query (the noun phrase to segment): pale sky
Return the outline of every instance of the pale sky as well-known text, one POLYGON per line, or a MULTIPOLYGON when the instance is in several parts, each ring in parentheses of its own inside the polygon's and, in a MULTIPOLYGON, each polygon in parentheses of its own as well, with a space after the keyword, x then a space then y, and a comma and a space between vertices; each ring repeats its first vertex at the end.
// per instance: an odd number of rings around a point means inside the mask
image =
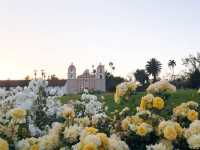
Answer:
POLYGON ((168 72, 167 63, 169 59, 175 59, 177 62, 176 73, 184 68, 181 64, 181 58, 185 57, 190 53, 194 54, 200 50, 200 0, 0 0, 0 79, 22 79, 27 75, 33 75, 33 69, 39 70, 44 69, 49 74, 55 74, 61 78, 67 78, 67 66, 73 62, 77 67, 78 73, 82 73, 84 69, 89 68, 89 70, 94 63, 95 67, 100 62, 107 65, 109 61, 114 62, 116 69, 115 74, 125 76, 138 68, 144 68, 146 61, 153 57, 155 57, 163 63, 163 73, 168 72))

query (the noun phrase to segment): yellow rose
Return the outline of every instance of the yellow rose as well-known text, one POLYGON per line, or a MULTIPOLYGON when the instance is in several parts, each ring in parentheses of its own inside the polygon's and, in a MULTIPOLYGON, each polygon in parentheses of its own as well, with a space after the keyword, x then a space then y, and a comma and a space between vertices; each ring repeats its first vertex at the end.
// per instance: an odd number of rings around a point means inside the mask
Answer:
POLYGON ((172 126, 166 126, 164 129, 163 134, 164 132, 164 137, 169 140, 171 141, 176 139, 177 135, 177 133, 174 127, 172 126))
POLYGON ((24 119, 27 113, 25 112, 27 111, 21 108, 15 108, 11 110, 10 113, 11 117, 16 120, 24 119))
POLYGON ((4 140, 0 138, 0 150, 9 150, 9 146, 7 142, 7 141, 4 140))
POLYGON ((158 127, 158 128, 160 131, 164 129, 166 126, 166 121, 161 121, 158 127))
POLYGON ((84 144, 83 150, 97 150, 97 148, 95 144, 86 144, 85 146, 84 144))
POLYGON ((130 92, 136 89, 137 87, 137 85, 133 82, 131 82, 127 84, 128 91, 130 91, 130 92))
POLYGON ((150 102, 148 102, 146 107, 149 109, 153 108, 152 107, 152 103, 150 102))
POLYGON ((114 100, 116 104, 119 104, 120 102, 120 96, 116 94, 114 96, 114 100))
POLYGON ((36 144, 32 146, 31 146, 30 150, 40 150, 38 145, 36 144))
POLYGON ((187 114, 188 121, 189 120, 191 121, 198 120, 198 112, 194 111, 195 110, 190 110, 187 114))
POLYGON ((179 123, 175 122, 175 128, 178 135, 181 136, 183 131, 183 130, 179 123))
POLYGON ((143 111, 144 111, 146 107, 146 103, 145 99, 141 99, 140 106, 140 110, 143 111))
POLYGON ((155 97, 153 100, 153 107, 160 110, 163 109, 164 105, 164 100, 163 99, 159 97, 155 97))
POLYGON ((101 146, 99 147, 103 147, 101 148, 108 146, 109 142, 109 140, 106 134, 102 133, 97 133, 97 137, 101 140, 101 146))
POLYGON ((148 132, 148 130, 145 126, 141 124, 141 125, 137 127, 137 134, 141 136, 145 136, 148 132))
POLYGON ((62 107, 64 107, 64 109, 62 113, 64 118, 70 118, 71 119, 75 117, 74 107, 70 105, 66 104, 62 107))
POLYGON ((124 131, 128 130, 129 125, 131 121, 131 118, 126 118, 121 122, 121 126, 124 131))
POLYGON ((184 115, 187 110, 186 108, 181 106, 177 106, 177 107, 173 109, 174 114, 177 116, 181 116, 183 113, 184 115))
POLYGON ((130 120, 132 124, 139 125, 144 122, 144 120, 137 116, 131 116, 130 120))
POLYGON ((95 134, 97 131, 97 129, 92 127, 86 127, 85 130, 88 134, 95 134))

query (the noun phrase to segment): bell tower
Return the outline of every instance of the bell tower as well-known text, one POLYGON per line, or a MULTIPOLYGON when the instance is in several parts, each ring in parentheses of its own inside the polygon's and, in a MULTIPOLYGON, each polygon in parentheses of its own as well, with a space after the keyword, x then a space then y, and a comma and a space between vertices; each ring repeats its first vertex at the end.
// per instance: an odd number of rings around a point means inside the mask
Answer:
POLYGON ((68 67, 68 79, 76 79, 76 68, 73 63, 68 67))
POLYGON ((104 65, 103 65, 100 63, 97 68, 96 73, 96 78, 99 79, 105 79, 105 72, 104 65))

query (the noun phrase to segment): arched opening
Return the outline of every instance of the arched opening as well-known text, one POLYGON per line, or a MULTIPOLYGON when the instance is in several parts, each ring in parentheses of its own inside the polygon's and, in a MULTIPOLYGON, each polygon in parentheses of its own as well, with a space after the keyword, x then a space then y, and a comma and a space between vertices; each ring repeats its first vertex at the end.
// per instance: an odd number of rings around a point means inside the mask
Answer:
POLYGON ((100 68, 99 71, 101 74, 103 72, 102 68, 100 68))
POLYGON ((103 77, 104 76, 100 75, 99 78, 102 79, 103 77))

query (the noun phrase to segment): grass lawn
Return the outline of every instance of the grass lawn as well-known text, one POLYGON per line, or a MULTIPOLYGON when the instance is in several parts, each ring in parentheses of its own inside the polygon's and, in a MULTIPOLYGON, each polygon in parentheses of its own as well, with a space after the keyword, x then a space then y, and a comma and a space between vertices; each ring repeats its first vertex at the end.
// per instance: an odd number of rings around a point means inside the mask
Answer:
MULTIPOLYGON (((198 102, 200 105, 200 94, 197 93, 197 90, 178 90, 174 93, 169 95, 166 101, 165 102, 165 107, 160 113, 161 116, 168 118, 172 113, 173 108, 178 105, 184 102, 192 100, 198 102)), ((115 111, 115 109, 121 110, 126 106, 130 108, 133 114, 136 112, 136 107, 139 106, 141 97, 147 94, 144 92, 138 92, 131 96, 129 100, 123 100, 119 103, 121 104, 115 104, 114 100, 113 99, 114 93, 107 93, 97 94, 98 97, 104 96, 104 100, 102 100, 108 108, 107 114, 111 116, 111 112, 115 111)), ((63 105, 64 104, 66 103, 70 100, 75 100, 80 99, 80 97, 81 95, 76 94, 78 95, 69 95, 61 97, 61 101, 63 105)))

